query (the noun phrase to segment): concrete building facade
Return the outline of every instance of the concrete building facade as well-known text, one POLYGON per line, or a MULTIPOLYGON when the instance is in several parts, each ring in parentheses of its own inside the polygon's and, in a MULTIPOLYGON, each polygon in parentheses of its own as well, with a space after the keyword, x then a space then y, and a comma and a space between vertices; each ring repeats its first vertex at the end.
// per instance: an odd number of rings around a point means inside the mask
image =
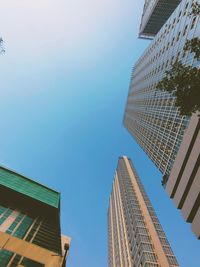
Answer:
POLYGON ((166 189, 169 195, 174 201, 177 208, 181 210, 183 216, 186 221, 192 223, 192 229, 199 240, 200 238, 200 121, 198 115, 194 114, 191 118, 189 125, 185 133, 179 150, 177 155, 171 172, 168 180, 166 184, 166 189))
POLYGON ((131 160, 124 156, 119 158, 114 180, 112 191, 109 202, 108 216, 109 254, 109 267, 158 267, 160 266, 165 267, 174 266, 172 267, 179 266, 160 223, 157 217, 149 199, 132 164, 131 160))
POLYGON ((163 78, 165 71, 169 69, 172 63, 177 59, 181 60, 185 64, 196 66, 200 63, 195 59, 193 54, 182 50, 187 39, 191 39, 200 36, 200 21, 199 17, 190 16, 192 1, 183 0, 178 6, 163 26, 141 57, 134 66, 131 79, 126 107, 124 117, 124 125, 154 163, 163 174, 169 176, 171 170, 182 140, 184 132, 188 125, 190 118, 181 115, 175 105, 175 97, 168 93, 156 89, 157 83, 163 78))
POLYGON ((61 235, 60 224, 60 193, 53 190, 15 172, 0 166, 0 267, 13 267, 22 266, 26 267, 30 266, 39 267, 64 267, 70 243, 70 238, 61 235))
MULTIPOLYGON (((170 69, 172 64, 177 60, 181 61, 184 65, 188 65, 196 67, 200 67, 200 61, 194 58, 194 54, 183 50, 186 41, 196 37, 200 37, 200 15, 192 15, 192 6, 195 1, 191 0, 183 0, 181 1, 174 1, 174 4, 180 2, 171 15, 165 22, 141 57, 134 66, 131 79, 126 107, 124 117, 124 124, 130 133, 145 152, 154 163, 163 175, 163 183, 169 195, 174 201, 177 208, 181 209, 183 215, 186 221, 192 223, 192 228, 197 237, 200 238, 200 218, 199 214, 200 202, 200 196, 199 154, 200 150, 199 135, 199 118, 196 113, 190 118, 185 116, 181 116, 178 110, 175 106, 175 97, 167 92, 159 91, 156 87, 157 83, 164 77, 166 71, 170 69)), ((147 26, 154 18, 153 12, 148 11, 150 4, 156 8, 155 4, 164 1, 149 1, 145 1, 145 5, 141 25, 142 29, 146 27, 146 33, 151 35, 151 30, 147 26)), ((165 9, 165 5, 159 7, 165 9)))

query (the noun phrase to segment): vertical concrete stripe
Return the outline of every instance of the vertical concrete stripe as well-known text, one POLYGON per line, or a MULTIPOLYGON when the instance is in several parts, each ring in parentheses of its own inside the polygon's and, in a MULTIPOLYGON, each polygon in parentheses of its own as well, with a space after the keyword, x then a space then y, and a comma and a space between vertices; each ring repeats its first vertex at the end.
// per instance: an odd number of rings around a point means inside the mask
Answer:
POLYGON ((113 259, 112 258, 113 266, 110 267, 115 267, 115 255, 114 244, 114 240, 113 225, 113 209, 112 204, 112 200, 110 197, 110 216, 111 222, 110 226, 111 230, 111 238, 112 236, 111 243, 111 247, 113 259))
POLYGON ((119 227, 119 223, 118 219, 119 221, 119 216, 117 208, 116 197, 116 181, 114 181, 114 188, 113 192, 115 205, 116 218, 117 232, 118 237, 117 237, 119 245, 119 249, 120 261, 120 266, 123 266, 122 261, 122 254, 121 249, 122 251, 121 242, 120 234, 119 230, 120 232, 119 227))
POLYGON ((125 157, 123 157, 129 174, 131 178, 131 181, 133 185, 136 195, 140 204, 141 209, 145 220, 146 226, 150 234, 152 240, 156 255, 157 255, 159 263, 162 267, 170 267, 166 256, 163 250, 162 244, 161 243, 159 239, 155 228, 153 222, 146 205, 143 198, 142 193, 141 193, 137 182, 135 178, 134 174, 127 158, 125 157))
POLYGON ((10 227, 17 217, 19 213, 20 212, 14 211, 9 215, 9 216, 0 226, 0 231, 5 232, 6 232, 6 230, 10 227))
POLYGON ((200 220, 200 207, 196 213, 196 217, 195 215, 193 222, 192 223, 192 229, 195 234, 199 240, 200 238, 200 222, 199 224, 200 220))
POLYGON ((127 250, 128 257, 127 262, 128 260, 128 266, 131 267, 131 257, 130 252, 128 239, 127 234, 126 226, 124 216, 121 197, 119 186, 119 183, 118 178, 119 180, 117 173, 116 174, 116 182, 117 188, 119 199, 119 203, 122 220, 122 226, 124 231, 123 232, 125 240, 124 239, 126 248, 125 250, 127 250))

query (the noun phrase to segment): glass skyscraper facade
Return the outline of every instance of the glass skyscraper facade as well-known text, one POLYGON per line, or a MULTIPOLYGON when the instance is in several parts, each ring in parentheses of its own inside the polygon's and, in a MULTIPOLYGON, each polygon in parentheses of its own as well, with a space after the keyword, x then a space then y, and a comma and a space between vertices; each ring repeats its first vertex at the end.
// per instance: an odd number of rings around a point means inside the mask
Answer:
POLYGON ((17 173, 2 167, 0 167, 0 243, 1 247, 0 252, 0 266, 3 267, 30 266, 34 267, 51 266, 59 267, 64 265, 63 250, 62 238, 60 228, 60 194, 53 190, 17 173), (53 262, 52 264, 48 263, 48 259, 53 262), (55 256, 53 260, 51 255, 55 256), (16 247, 12 246, 16 243, 16 247))
POLYGON ((124 156, 119 158, 111 195, 110 197, 108 213, 109 257, 109 267, 170 267, 177 267, 178 264, 160 223, 148 197, 132 163, 127 157, 124 156))
POLYGON ((171 170, 190 118, 181 115, 175 105, 175 97, 166 92, 156 89, 156 85, 164 76, 165 71, 170 69, 172 63, 179 59, 183 64, 196 66, 200 63, 194 57, 193 53, 183 51, 186 40, 191 39, 200 35, 200 25, 198 16, 190 15, 193 0, 182 0, 172 14, 167 20, 133 68, 126 107, 124 117, 124 125, 142 148, 155 164, 162 173, 168 178, 171 170))

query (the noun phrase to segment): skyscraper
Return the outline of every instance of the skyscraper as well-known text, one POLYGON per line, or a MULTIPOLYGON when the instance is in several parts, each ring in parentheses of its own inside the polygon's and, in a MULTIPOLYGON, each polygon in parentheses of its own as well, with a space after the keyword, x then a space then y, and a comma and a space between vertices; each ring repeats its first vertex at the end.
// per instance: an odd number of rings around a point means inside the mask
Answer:
POLYGON ((141 57, 134 66, 130 84, 128 98, 124 118, 124 125, 163 174, 169 176, 172 167, 186 128, 188 124, 189 118, 180 115, 178 110, 175 106, 175 97, 168 93, 156 90, 156 85, 163 77, 164 73, 177 58, 185 64, 195 65, 199 62, 194 59, 194 55, 188 52, 186 54, 183 48, 186 40, 198 36, 200 29, 199 18, 187 15, 191 10, 192 1, 183 0, 166 22, 141 57))
POLYGON ((131 160, 124 156, 119 158, 112 191, 109 202, 108 217, 109 250, 109 267, 131 267, 135 266, 146 267, 156 267, 179 266, 166 237, 148 197, 131 162, 131 160))
MULTIPOLYGON (((145 152, 154 163, 163 175, 163 184, 166 188, 171 198, 173 198, 176 205, 182 212, 185 219, 192 224, 194 219, 197 222, 192 227, 197 237, 200 238, 200 221, 200 202, 198 197, 200 190, 194 190, 200 182, 199 173, 200 166, 199 153, 200 149, 199 136, 199 125, 196 113, 190 118, 185 116, 181 116, 175 104, 175 97, 167 92, 159 91, 156 87, 157 83, 164 77, 165 71, 170 69, 172 64, 178 59, 185 65, 199 66, 200 62, 194 58, 194 53, 184 51, 184 46, 187 40, 200 36, 200 19, 198 15, 192 15, 192 8, 193 0, 183 0, 181 1, 174 1, 174 5, 180 3, 166 21, 162 26, 150 44, 136 63, 133 69, 124 117, 124 124, 130 133, 145 152), (188 129, 191 135, 191 140, 187 138, 188 134, 185 132, 189 124, 190 126, 188 129), (196 152, 193 151, 194 143, 196 147, 196 152), (179 153, 180 146, 182 147, 179 153)), ((152 2, 160 4, 167 1, 146 1, 143 14, 141 25, 147 25, 154 20, 154 11, 148 12, 148 6, 152 2)), ((140 26, 147 29, 146 34, 151 34, 150 28, 146 26, 140 26)), ((165 10, 165 6, 161 4, 162 9, 165 10)), ((166 2, 171 3, 171 1, 166 2)))
POLYGON ((4 267, 8 266, 13 267, 20 266, 43 267, 64 267, 67 254, 70 242, 70 238, 65 236, 61 236, 60 225, 60 193, 36 182, 15 172, 0 166, 0 266, 4 267))

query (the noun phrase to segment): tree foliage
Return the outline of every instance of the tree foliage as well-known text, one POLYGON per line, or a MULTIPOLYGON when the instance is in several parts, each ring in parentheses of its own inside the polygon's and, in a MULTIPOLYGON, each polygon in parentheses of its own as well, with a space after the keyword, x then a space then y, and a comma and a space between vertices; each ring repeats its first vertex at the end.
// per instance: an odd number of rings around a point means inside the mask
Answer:
POLYGON ((188 66, 184 66, 180 61, 176 61, 172 66, 171 69, 165 72, 165 77, 157 84, 157 88, 168 92, 175 96, 175 104, 179 110, 181 115, 185 115, 190 116, 193 112, 200 111, 200 69, 194 67, 188 66))
POLYGON ((190 14, 190 15, 194 15, 195 16, 200 15, 200 5, 198 1, 199 0, 195 1, 192 3, 192 10, 190 14))
POLYGON ((3 40, 0 36, 0 54, 5 52, 5 49, 3 47, 3 40))
POLYGON ((198 60, 200 60, 200 38, 196 37, 190 40, 187 40, 185 45, 184 47, 184 51, 188 51, 194 53, 194 57, 198 60))
POLYGON ((162 179, 161 183, 163 187, 165 187, 169 177, 167 177, 169 176, 165 174, 162 178, 162 179))
MULTIPOLYGON (((172 64, 170 69, 166 71, 164 77, 157 85, 157 89, 169 92, 175 97, 175 104, 178 108, 181 115, 190 116, 193 112, 200 111, 200 66, 196 67, 182 65, 181 61, 176 60, 174 64, 172 64)), ((194 57, 196 60, 200 60, 200 38, 196 37, 186 41, 184 48, 185 53, 187 51, 191 53, 194 53, 194 57)), ((196 16, 200 15, 200 5, 196 0, 192 6, 192 11, 190 15, 196 16)))

